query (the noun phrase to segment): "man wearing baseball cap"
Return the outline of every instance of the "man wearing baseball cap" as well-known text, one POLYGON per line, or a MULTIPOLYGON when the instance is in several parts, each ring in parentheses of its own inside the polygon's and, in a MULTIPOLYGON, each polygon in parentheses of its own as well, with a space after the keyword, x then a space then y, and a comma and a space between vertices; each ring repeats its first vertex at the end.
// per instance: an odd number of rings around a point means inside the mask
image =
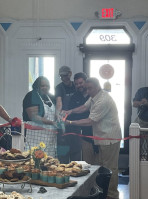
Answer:
POLYGON ((73 94, 75 92, 75 88, 74 84, 70 79, 72 75, 72 72, 70 67, 66 66, 62 66, 59 70, 59 75, 62 81, 61 83, 57 85, 55 90, 56 92, 56 107, 57 111, 61 112, 59 111, 63 110, 68 110, 68 109, 70 98, 73 94))
MULTIPOLYGON (((62 82, 56 86, 55 90, 56 102, 56 110, 57 114, 61 112, 63 110, 68 110, 69 105, 71 96, 73 95, 75 91, 75 87, 73 81, 71 81, 72 72, 70 67, 66 66, 62 66, 59 70, 59 75, 61 79, 62 82)), ((67 163, 69 162, 69 158, 67 154, 69 153, 70 148, 66 140, 68 138, 66 138, 67 136, 64 137, 59 134, 58 133, 57 139, 57 143, 58 147, 57 151, 58 155, 58 159, 59 159, 61 163, 67 163)))

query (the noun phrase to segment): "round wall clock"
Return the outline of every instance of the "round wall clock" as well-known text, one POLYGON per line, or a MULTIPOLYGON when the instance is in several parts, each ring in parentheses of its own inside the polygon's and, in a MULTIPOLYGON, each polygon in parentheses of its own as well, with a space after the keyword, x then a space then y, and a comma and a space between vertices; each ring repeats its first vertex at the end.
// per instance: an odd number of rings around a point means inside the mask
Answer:
POLYGON ((109 79, 113 77, 114 73, 114 68, 109 64, 105 64, 101 66, 99 70, 99 72, 100 76, 104 79, 109 79))

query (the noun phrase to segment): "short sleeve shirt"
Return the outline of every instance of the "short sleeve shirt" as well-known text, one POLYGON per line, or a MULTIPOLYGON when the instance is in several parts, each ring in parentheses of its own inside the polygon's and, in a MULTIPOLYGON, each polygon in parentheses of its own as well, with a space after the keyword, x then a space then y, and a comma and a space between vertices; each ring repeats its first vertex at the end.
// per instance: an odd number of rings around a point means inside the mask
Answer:
POLYGON ((55 90, 55 94, 56 98, 59 97, 63 98, 62 99, 62 109, 64 110, 68 110, 70 99, 72 95, 73 95, 75 91, 75 87, 73 81, 71 86, 67 86, 62 82, 56 86, 55 90))
MULTIPOLYGON (((102 138, 109 138, 120 139, 121 137, 121 131, 119 123, 118 114, 117 109, 115 103, 110 95, 105 91, 101 90, 94 98, 90 98, 85 104, 85 106, 89 108, 90 112, 89 118, 93 121, 93 126, 92 124, 93 130, 93 134, 94 136, 98 136, 102 138)), ((105 145, 109 145, 111 143, 115 143, 119 141, 115 140, 95 140, 95 144, 105 145)))
POLYGON ((29 119, 27 112, 26 111, 27 108, 35 106, 38 106, 38 113, 42 118, 44 115, 44 109, 43 102, 37 93, 38 92, 32 91, 31 91, 27 93, 23 100, 23 120, 26 121, 30 121, 30 117, 29 119))

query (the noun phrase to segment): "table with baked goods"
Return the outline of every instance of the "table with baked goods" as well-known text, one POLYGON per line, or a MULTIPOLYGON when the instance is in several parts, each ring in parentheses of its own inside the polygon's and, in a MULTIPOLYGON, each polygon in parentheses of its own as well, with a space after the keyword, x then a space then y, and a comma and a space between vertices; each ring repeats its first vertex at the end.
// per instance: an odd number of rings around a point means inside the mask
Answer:
MULTIPOLYGON (((63 189, 59 189, 55 187, 50 187, 42 186, 48 191, 44 193, 38 193, 39 189, 40 189, 41 185, 36 185, 32 184, 32 193, 28 193, 29 188, 30 190, 29 184, 25 184, 25 188, 23 189, 20 188, 21 185, 19 184, 15 184, 9 185, 5 184, 5 192, 6 194, 10 194, 13 191, 15 191, 21 194, 27 198, 29 198, 28 195, 31 198, 36 199, 65 199, 70 196, 73 196, 88 195, 92 186, 95 184, 95 180, 98 170, 99 166, 95 165, 91 165, 90 169, 89 167, 90 173, 87 174, 87 175, 79 177, 70 177, 70 180, 77 181, 77 185, 76 183, 75 186, 69 187, 67 187, 63 189)), ((1 187, 2 189, 2 185, 1 183, 1 187)))

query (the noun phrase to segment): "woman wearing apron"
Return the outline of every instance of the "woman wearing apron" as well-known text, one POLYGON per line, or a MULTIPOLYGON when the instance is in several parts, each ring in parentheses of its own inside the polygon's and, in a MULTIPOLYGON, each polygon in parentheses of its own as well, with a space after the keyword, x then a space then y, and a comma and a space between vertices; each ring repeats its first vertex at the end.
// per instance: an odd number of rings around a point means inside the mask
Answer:
MULTIPOLYGON (((39 126, 43 128, 45 128, 45 130, 31 130, 27 129, 26 132, 26 139, 29 144, 31 147, 36 146, 38 146, 40 142, 45 142, 46 146, 45 152, 47 152, 47 154, 51 156, 56 157, 57 145, 56 135, 55 120, 55 107, 52 100, 51 101, 51 96, 49 96, 49 91, 50 87, 48 79, 42 76, 39 76, 35 81, 32 86, 33 90, 28 93, 25 97, 23 101, 23 120, 32 125, 33 126, 39 126)), ((27 145, 26 143, 26 147, 27 149, 27 145)))

